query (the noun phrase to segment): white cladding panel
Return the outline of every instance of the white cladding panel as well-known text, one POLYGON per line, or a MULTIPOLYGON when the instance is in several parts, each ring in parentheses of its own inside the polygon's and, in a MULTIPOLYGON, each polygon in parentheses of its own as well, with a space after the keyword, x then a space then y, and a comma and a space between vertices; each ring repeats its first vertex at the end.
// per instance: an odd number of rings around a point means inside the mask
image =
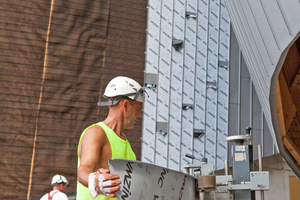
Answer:
POLYGON ((208 53, 207 76, 207 96, 206 119, 206 138, 205 145, 206 143, 205 156, 209 163, 215 164, 216 152, 216 126, 217 92, 217 88, 218 58, 218 54, 219 20, 219 1, 210 1, 209 3, 208 24, 209 22, 208 31, 208 53))
MULTIPOLYGON (((147 29, 146 55, 145 68, 145 73, 154 74, 158 74, 159 47, 160 27, 160 18, 161 4, 159 0, 149 0, 148 8, 147 29)), ((142 160, 150 163, 154 163, 155 159, 155 151, 156 129, 156 118, 157 112, 156 114, 157 100, 157 91, 152 89, 147 89, 147 93, 150 94, 148 98, 146 94, 146 101, 144 104, 143 112, 144 111, 143 117, 142 140, 142 149, 141 147, 142 160)))
POLYGON ((149 162, 176 170, 184 171, 183 166, 187 163, 199 163, 203 157, 208 158, 208 162, 214 164, 217 170, 223 168, 224 161, 227 157, 227 144, 225 140, 227 135, 228 107, 228 82, 229 28, 229 19, 223 1, 217 0, 167 0, 161 1, 149 0, 146 51, 146 74, 157 74, 157 85, 155 90, 147 88, 149 95, 144 105, 142 151, 141 161, 149 162), (182 48, 176 50, 172 43, 173 39, 182 40, 182 48), (166 126, 167 133, 158 130, 158 126, 166 126), (186 153, 196 156, 194 160, 185 157, 186 153), (201 137, 197 138, 195 133, 206 133, 201 137), (227 65, 219 67, 220 62, 227 65))
MULTIPOLYGON (((160 22, 161 20, 160 38, 158 38, 160 42, 158 74, 158 84, 157 89, 158 93, 157 100, 157 122, 162 122, 169 123, 169 108, 170 86, 170 80, 171 58, 172 36, 173 7, 173 0, 162 0, 161 3, 161 15, 160 22)), ((156 132, 155 165, 167 166, 168 146, 168 137, 165 133, 156 132)))
MULTIPOLYGON (((181 155, 181 142, 182 136, 181 132, 182 128, 182 117, 183 83, 183 51, 176 51, 173 47, 172 49, 171 85, 170 102, 170 109, 169 137, 168 167, 175 170, 180 170, 180 163, 182 162, 181 155)), ((184 31, 185 29, 184 25, 185 15, 185 9, 184 2, 180 1, 174 1, 174 12, 173 17, 174 15, 173 24, 173 39, 184 40, 184 31)))
MULTIPOLYGON (((185 31, 184 50, 183 48, 184 54, 184 68, 183 72, 184 76, 183 87, 183 105, 194 105, 194 101, 195 65, 196 40, 196 34, 197 20, 191 17, 187 18, 186 16, 185 25, 185 31)), ((194 114, 193 109, 186 109, 188 110, 183 110, 182 115, 182 130, 181 135, 182 139, 181 150, 181 157, 183 158, 183 162, 181 162, 181 170, 184 171, 183 166, 187 163, 192 163, 190 159, 185 157, 185 153, 193 154, 193 125, 194 123, 193 118, 194 114)), ((193 0, 187 0, 186 5, 186 12, 196 13, 197 9, 197 1, 193 0)))
MULTIPOLYGON (((194 115, 194 128, 198 130, 205 130, 205 125, 206 119, 205 121, 206 99, 206 86, 207 52, 207 41, 208 19, 208 11, 209 9, 208 4, 208 0, 204 1, 198 1, 197 22, 197 42, 196 53, 195 86, 195 96, 196 102, 195 100, 194 115)), ((193 150, 194 155, 197 155, 194 162, 199 162, 204 156, 204 142, 205 136, 200 138, 194 138, 194 147, 198 147, 193 150)))
POLYGON ((219 60, 218 84, 217 117, 217 144, 216 156, 217 154, 216 163, 216 168, 221 170, 224 166, 224 162, 227 158, 227 149, 226 138, 228 135, 228 109, 229 87, 229 68, 228 70, 229 62, 229 36, 230 26, 228 18, 229 18, 228 14, 223 1, 221 1, 220 11, 219 28, 219 60))
MULTIPOLYGON (((181 64, 181 66, 174 60, 173 59, 172 66, 171 79, 170 102, 170 106, 169 129, 169 142, 168 146, 169 150, 168 155, 168 167, 171 169, 179 171, 179 165, 181 160, 180 157, 181 130, 181 126, 182 94, 182 84, 183 68, 181 64)), ((178 57, 183 54, 181 54, 177 53, 173 51, 173 55, 179 54, 178 57)))

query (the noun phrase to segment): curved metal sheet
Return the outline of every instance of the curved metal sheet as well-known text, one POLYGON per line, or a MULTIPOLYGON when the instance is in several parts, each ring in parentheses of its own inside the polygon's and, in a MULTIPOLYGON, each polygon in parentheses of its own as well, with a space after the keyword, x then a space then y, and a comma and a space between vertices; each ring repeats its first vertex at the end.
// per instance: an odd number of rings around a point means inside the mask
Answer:
POLYGON ((175 200, 189 200, 196 199, 196 193, 195 186, 196 180, 193 176, 155 165, 143 162, 138 161, 134 161, 122 159, 110 159, 109 164, 110 172, 114 174, 119 174, 121 182, 120 189, 116 194, 118 200, 138 200, 136 199, 145 200, 166 199, 175 200))

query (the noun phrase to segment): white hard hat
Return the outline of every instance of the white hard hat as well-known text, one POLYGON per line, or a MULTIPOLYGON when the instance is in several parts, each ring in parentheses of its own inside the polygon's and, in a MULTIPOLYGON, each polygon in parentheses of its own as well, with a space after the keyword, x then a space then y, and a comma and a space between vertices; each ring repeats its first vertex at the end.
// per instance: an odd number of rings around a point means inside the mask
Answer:
MULTIPOLYGON (((106 98, 120 96, 125 96, 132 100, 136 101, 143 102, 145 101, 145 97, 144 93, 146 92, 143 87, 141 87, 139 83, 132 79, 127 77, 121 76, 117 76, 109 82, 106 88, 103 96, 106 98)), ((115 105, 115 103, 111 104, 109 105, 115 105)), ((116 103, 118 102, 117 100, 116 103)))
POLYGON ((53 186, 57 184, 64 183, 68 184, 68 182, 66 178, 64 176, 60 175, 56 174, 58 175, 53 176, 51 183, 52 187, 53 186))

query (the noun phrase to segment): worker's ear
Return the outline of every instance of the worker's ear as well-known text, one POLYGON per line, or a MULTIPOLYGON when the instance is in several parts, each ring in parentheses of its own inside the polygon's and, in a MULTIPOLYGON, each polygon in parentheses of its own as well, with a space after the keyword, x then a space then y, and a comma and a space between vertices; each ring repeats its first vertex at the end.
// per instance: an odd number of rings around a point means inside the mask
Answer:
POLYGON ((123 102, 123 107, 125 111, 128 111, 130 102, 128 101, 130 100, 125 99, 123 102))

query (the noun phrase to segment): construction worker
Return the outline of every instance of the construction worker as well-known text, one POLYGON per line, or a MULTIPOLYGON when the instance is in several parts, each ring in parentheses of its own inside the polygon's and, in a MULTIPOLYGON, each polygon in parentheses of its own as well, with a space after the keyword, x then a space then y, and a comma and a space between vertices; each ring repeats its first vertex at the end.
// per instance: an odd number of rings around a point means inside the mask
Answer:
POLYGON ((64 193, 68 183, 67 179, 64 176, 60 175, 56 174, 58 175, 53 176, 51 183, 51 185, 53 188, 54 189, 50 192, 44 195, 40 200, 68 200, 68 198, 66 194, 64 193))
POLYGON ((78 146, 78 170, 77 195, 76 200, 88 200, 93 199, 100 200, 117 199, 111 197, 116 197, 115 192, 119 191, 119 185, 121 182, 118 175, 114 174, 110 174, 108 164, 108 159, 113 158, 119 158, 123 159, 136 160, 136 157, 123 131, 125 129, 132 129, 139 118, 141 118, 144 99, 145 91, 136 81, 130 78, 122 76, 118 76, 110 81, 107 86, 104 93, 104 97, 108 98, 108 102, 99 102, 100 106, 109 106, 109 113, 105 120, 92 125, 84 130, 80 138, 78 146))

